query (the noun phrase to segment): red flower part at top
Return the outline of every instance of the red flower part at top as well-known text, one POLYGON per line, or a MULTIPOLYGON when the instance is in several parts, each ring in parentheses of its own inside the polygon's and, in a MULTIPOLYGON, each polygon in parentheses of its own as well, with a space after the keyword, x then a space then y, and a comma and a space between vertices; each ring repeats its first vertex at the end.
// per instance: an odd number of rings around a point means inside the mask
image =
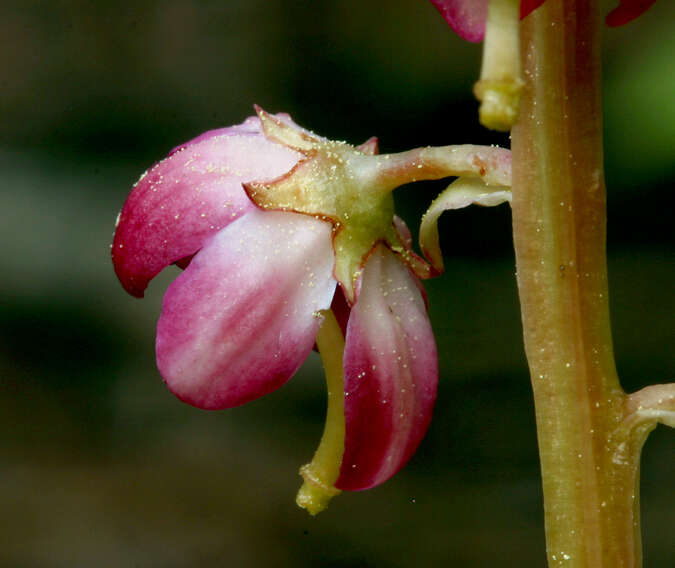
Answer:
MULTIPOLYGON (((436 7, 454 31, 464 39, 471 42, 479 42, 483 40, 487 13, 488 0, 429 0, 436 7)), ((643 14, 656 0, 621 0, 619 6, 609 13, 606 19, 607 25, 613 27, 623 25, 643 14)), ((545 0, 522 0, 520 7, 520 14, 521 20, 544 3, 545 0)))
POLYGON ((488 0, 431 0, 431 2, 438 10, 446 21, 457 34, 464 39, 471 42, 478 42, 482 41, 484 36, 487 11, 488 0))

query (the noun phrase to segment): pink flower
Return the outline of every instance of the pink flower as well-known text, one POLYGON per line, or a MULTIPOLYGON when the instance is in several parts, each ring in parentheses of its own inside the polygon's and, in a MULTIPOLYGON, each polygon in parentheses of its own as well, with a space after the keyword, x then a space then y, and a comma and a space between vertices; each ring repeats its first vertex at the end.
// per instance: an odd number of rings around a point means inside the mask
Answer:
MULTIPOLYGON (((488 0, 430 0, 439 11, 454 31, 464 39, 473 42, 482 41, 485 33, 485 25, 487 14, 488 0)), ((606 19, 607 25, 613 27, 625 24, 644 13, 656 0, 620 0, 619 6, 610 12, 606 19)), ((541 5, 546 0, 522 0, 520 6, 520 17, 524 18, 541 5)))
MULTIPOLYGON (((151 278, 173 263, 185 268, 166 291, 158 324, 156 344, 157 365, 169 389, 184 401, 203 409, 221 409, 241 405, 279 388, 295 373, 311 351, 325 310, 345 296, 350 300, 341 313, 346 322, 344 358, 345 448, 337 488, 353 490, 366 489, 387 480, 406 463, 421 441, 429 423, 436 394, 438 374, 436 347, 418 278, 411 269, 417 259, 409 250, 404 229, 384 196, 375 220, 381 225, 382 237, 373 232, 368 210, 346 222, 342 209, 327 211, 323 204, 341 201, 332 187, 327 196, 317 197, 331 167, 317 172, 318 167, 338 154, 358 165, 362 157, 374 150, 372 141, 359 148, 327 141, 297 127, 287 115, 270 116, 263 112, 239 125, 208 132, 171 151, 169 156, 149 169, 135 185, 119 216, 111 252, 119 281, 130 294, 141 298, 151 278), (289 196, 308 204, 320 203, 319 210, 278 201, 289 196), (352 235, 359 244, 344 261, 343 249, 352 246, 352 235), (297 183, 288 195, 283 192, 291 181, 297 183)), ((340 207, 356 207, 355 199, 340 207)))

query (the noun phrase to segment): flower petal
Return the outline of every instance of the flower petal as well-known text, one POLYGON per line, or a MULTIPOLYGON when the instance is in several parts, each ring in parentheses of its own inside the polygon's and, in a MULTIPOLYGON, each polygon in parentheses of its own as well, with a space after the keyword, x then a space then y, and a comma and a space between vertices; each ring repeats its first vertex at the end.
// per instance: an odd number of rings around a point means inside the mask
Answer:
POLYGON ((165 296, 158 326, 156 350, 158 367, 168 386, 181 400, 202 408, 215 409, 237 406, 259 397, 279 387, 292 376, 311 351, 320 322, 317 312, 330 306, 336 284, 332 276, 333 262, 330 224, 300 214, 254 210, 218 233, 194 258, 186 270, 170 286, 165 296))
POLYGON ((242 124, 205 133, 191 141, 172 150, 168 157, 155 165, 141 177, 126 201, 119 216, 112 249, 112 257, 117 275, 125 289, 134 296, 142 297, 149 281, 165 267, 197 252, 208 238, 246 212, 255 208, 242 188, 242 182, 270 179, 277 177, 293 167, 300 155, 289 149, 267 140, 262 133, 259 118, 251 117, 242 124))
POLYGON ((639 16, 649 8, 657 0, 621 0, 620 5, 611 11, 606 18, 606 24, 610 27, 615 27, 623 25, 631 21, 639 16))
POLYGON ((482 41, 484 36, 487 13, 488 0, 431 0, 431 2, 438 10, 446 21, 457 34, 464 39, 471 42, 478 42, 482 41))
POLYGON ((346 438, 344 454, 339 478, 335 487, 347 490, 367 489, 387 480, 403 466, 415 451, 428 427, 436 395, 438 376, 437 350, 424 302, 413 275, 384 245, 378 245, 364 267, 359 296, 352 309, 347 330, 344 361, 346 438))
MULTIPOLYGON (((488 7, 488 0, 430 0, 442 15, 446 21, 457 34, 464 39, 471 42, 481 42, 484 38, 488 7)), ((520 9, 520 19, 524 18, 537 8, 543 4, 545 0, 521 0, 520 9)), ((651 3, 656 0, 647 0, 651 3)))
POLYGON ((521 0, 520 7, 520 19, 524 18, 530 14, 533 11, 543 4, 545 0, 521 0))
POLYGON ((343 336, 346 335, 346 331, 350 315, 351 309, 341 286, 337 286, 335 292, 331 305, 331 309, 335 317, 342 332, 343 336))
POLYGON ((442 254, 440 248, 437 221, 441 214, 447 210, 463 208, 473 204, 485 206, 492 206, 511 201, 511 192, 508 187, 500 186, 488 186, 480 178, 461 178, 456 180, 434 200, 422 219, 419 236, 421 251, 439 275, 444 269, 442 254))

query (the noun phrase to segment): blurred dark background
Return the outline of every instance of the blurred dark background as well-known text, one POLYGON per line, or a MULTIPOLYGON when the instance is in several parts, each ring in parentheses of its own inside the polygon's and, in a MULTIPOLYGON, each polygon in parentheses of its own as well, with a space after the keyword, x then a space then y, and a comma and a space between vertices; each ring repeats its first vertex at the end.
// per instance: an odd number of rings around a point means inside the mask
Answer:
MULTIPOLYGON (((431 5, 425 1, 177 0, 135 2, 4 0, 0 5, 0 241, 3 245, 0 302, 0 567, 128 566, 173 568, 197 566, 278 567, 545 566, 543 520, 531 392, 521 340, 508 207, 448 212, 441 222, 447 273, 427 286, 441 357, 441 385, 434 421, 417 455, 397 477, 371 492, 341 495, 321 516, 312 519, 294 505, 298 467, 310 459, 322 431, 326 389, 316 357, 283 389, 243 408, 209 414, 182 404, 165 389, 154 366, 154 328, 164 288, 176 272, 158 277, 143 302, 127 297, 115 279, 108 255, 115 216, 137 176, 173 147, 207 129, 242 122, 256 102, 271 112, 288 111, 298 123, 326 136, 358 143, 377 134, 383 151, 398 151, 421 145, 460 143, 508 144, 508 138, 479 128, 470 89, 479 72, 480 47, 456 39, 431 5)), ((609 193, 609 267, 618 368, 627 391, 673 379, 673 198, 675 131, 673 5, 661 0, 641 19, 605 35, 606 158, 609 193)), ((660 427, 650 437, 643 456, 642 501, 646 567, 670 567, 675 563, 673 434, 660 427)), ((413 230, 442 182, 404 187, 396 193, 399 208, 413 230)))

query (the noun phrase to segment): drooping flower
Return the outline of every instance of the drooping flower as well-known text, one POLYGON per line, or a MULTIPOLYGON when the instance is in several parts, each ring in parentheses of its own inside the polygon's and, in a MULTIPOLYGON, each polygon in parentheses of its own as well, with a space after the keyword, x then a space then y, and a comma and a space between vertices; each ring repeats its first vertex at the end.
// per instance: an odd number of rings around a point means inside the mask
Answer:
POLYGON ((477 178, 481 184, 501 186, 508 182, 508 151, 470 146, 422 149, 395 155, 377 156, 374 138, 359 147, 323 139, 297 126, 287 115, 270 115, 261 110, 242 124, 206 133, 178 147, 140 178, 119 214, 112 250, 113 264, 126 291, 141 298, 149 281, 171 263, 185 268, 166 291, 158 324, 156 350, 158 369, 171 391, 184 401, 203 409, 221 409, 241 405, 280 387, 295 373, 313 348, 319 330, 332 304, 344 331, 344 390, 343 447, 337 478, 326 482, 340 489, 360 490, 382 483, 399 470, 415 451, 429 424, 438 382, 437 352, 419 280, 432 274, 434 270, 412 251, 406 225, 394 215, 392 189, 408 181, 458 175, 477 178))
MULTIPOLYGON (((437 384, 436 347, 416 277, 400 258, 404 252, 393 223, 393 206, 388 195, 377 196, 385 212, 375 211, 382 235, 372 227, 346 222, 340 231, 338 205, 328 212, 337 216, 331 220, 291 211, 289 205, 262 210, 247 195, 241 183, 257 182, 255 193, 262 193, 260 182, 280 177, 287 182, 294 167, 313 168, 312 160, 286 145, 267 139, 260 118, 251 118, 239 126, 209 132, 181 146, 147 172, 136 185, 120 213, 112 251, 115 268, 124 288, 139 297, 150 279, 170 263, 188 264, 166 292, 157 331, 157 364, 166 384, 179 398, 201 408, 216 409, 237 406, 278 388, 293 375, 312 349, 322 319, 319 311, 329 309, 338 283, 333 271, 341 268, 352 306, 346 330, 345 370, 346 456, 338 487, 361 489, 383 482, 406 462, 420 441, 430 420, 437 384), (338 247, 360 248, 361 259, 334 253, 334 240, 338 247)), ((306 146, 311 142, 329 144, 297 128, 288 118, 263 116, 269 128, 297 138, 306 146)), ((344 144, 333 148, 351 151, 353 160, 366 154, 344 144)), ((368 212, 353 206, 351 212, 368 217, 368 212)), ((313 171, 302 178, 306 182, 321 172, 313 171)))

